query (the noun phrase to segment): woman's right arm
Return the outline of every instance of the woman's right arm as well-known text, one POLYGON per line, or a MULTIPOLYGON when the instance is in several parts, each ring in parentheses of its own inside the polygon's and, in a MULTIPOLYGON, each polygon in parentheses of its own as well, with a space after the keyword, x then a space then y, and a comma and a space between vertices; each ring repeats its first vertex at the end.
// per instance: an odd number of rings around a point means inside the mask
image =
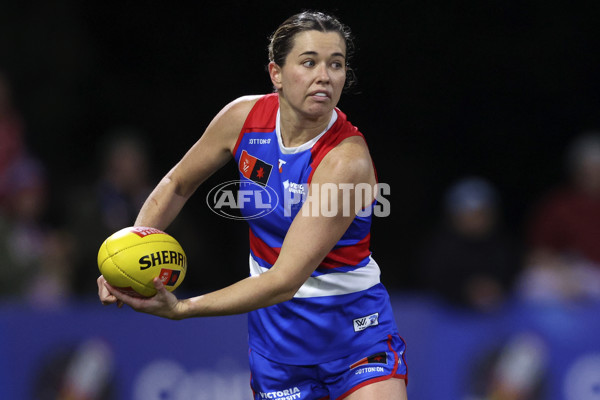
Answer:
MULTIPOLYGON (((165 230, 179 213, 186 202, 199 186, 204 181, 231 159, 234 148, 244 123, 250 111, 260 96, 246 96, 238 99, 229 104, 220 111, 211 122, 201 137, 188 151, 180 161, 165 175, 146 200, 141 209, 135 222, 135 226, 147 226, 165 230)), ((111 304, 117 302, 117 298, 107 290, 104 277, 100 275, 97 280, 98 288, 98 296, 103 304, 111 304)))
POLYGON ((246 96, 238 99, 229 104, 218 113, 206 129, 203 135, 189 150, 180 161, 165 176, 159 183, 147 199, 141 209, 135 222, 135 226, 149 226, 164 230, 176 217, 186 202, 199 186, 203 182, 231 159, 233 150, 245 120, 252 107, 260 96, 246 96))

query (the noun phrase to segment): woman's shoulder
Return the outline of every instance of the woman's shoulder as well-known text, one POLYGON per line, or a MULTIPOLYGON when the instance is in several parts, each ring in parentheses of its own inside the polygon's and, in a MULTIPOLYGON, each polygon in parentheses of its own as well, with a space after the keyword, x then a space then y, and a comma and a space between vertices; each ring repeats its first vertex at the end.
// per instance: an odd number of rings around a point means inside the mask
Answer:
POLYGON ((329 180, 335 177, 339 178, 340 182, 357 182, 370 181, 369 177, 374 173, 373 164, 367 147, 362 137, 358 136, 352 136, 344 139, 316 157, 316 169, 326 173, 326 179, 329 180))
POLYGON ((215 128, 219 131, 226 132, 234 141, 239 133, 239 132, 251 111, 256 104, 265 95, 249 95, 240 97, 232 101, 223 107, 215 117, 209 126, 208 130, 215 128))
POLYGON ((240 119, 244 120, 258 101, 266 95, 245 95, 247 96, 242 96, 232 101, 224 107, 220 114, 226 115, 227 117, 232 118, 240 119))

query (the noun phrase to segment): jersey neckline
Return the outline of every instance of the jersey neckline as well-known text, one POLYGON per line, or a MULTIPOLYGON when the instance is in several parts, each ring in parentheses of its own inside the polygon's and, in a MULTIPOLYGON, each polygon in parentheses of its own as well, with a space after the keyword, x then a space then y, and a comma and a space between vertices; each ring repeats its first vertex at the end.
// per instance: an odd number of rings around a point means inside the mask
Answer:
POLYGON ((338 116, 336 110, 332 110, 332 115, 328 125, 325 130, 318 135, 312 139, 298 146, 294 147, 287 147, 283 145, 280 127, 280 107, 277 111, 276 122, 276 134, 278 142, 279 147, 282 153, 287 154, 292 154, 299 153, 312 148, 317 141, 332 127, 337 120, 338 116))

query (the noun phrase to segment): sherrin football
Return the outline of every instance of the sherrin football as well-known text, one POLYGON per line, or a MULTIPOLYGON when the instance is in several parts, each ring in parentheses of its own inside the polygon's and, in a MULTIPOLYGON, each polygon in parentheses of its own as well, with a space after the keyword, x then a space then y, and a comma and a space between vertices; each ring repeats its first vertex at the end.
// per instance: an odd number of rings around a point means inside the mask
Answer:
POLYGON ((157 293, 152 280, 158 276, 168 291, 173 291, 178 287, 185 277, 187 266, 187 258, 181 246, 175 238, 160 230, 149 227, 127 227, 109 236, 102 244, 98 253, 98 265, 100 272, 111 285, 130 295, 149 297, 157 293))

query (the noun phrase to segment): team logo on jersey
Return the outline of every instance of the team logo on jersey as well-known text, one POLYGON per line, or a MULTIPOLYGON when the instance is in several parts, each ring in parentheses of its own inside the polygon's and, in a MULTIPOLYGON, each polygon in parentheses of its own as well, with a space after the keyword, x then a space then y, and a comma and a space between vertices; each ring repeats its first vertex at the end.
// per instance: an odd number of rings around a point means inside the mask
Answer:
POLYGON ((269 164, 258 158, 248 154, 246 150, 243 150, 242 154, 239 161, 239 169, 243 176, 263 186, 266 186, 273 166, 269 164))

